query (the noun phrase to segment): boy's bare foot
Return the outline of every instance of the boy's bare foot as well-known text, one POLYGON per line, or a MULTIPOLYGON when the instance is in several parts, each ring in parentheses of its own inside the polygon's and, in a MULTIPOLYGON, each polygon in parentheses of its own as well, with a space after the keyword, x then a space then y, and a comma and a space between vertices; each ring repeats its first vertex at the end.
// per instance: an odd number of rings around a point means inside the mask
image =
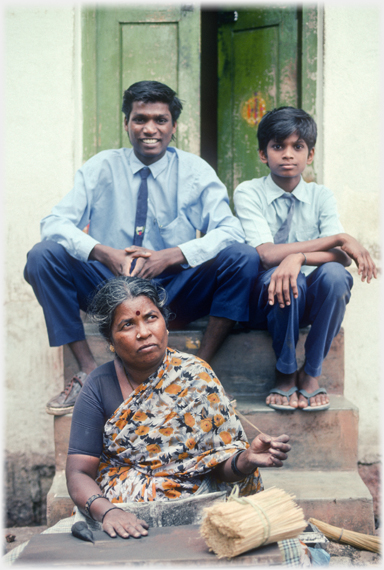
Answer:
MULTIPOLYGON (((313 392, 319 388, 318 379, 317 377, 313 377, 307 374, 304 370, 304 364, 300 369, 297 374, 297 386, 299 390, 304 390, 309 393, 313 392)), ((326 394, 317 394, 317 395, 309 399, 310 405, 312 407, 322 406, 329 403, 329 396, 326 394)), ((299 394, 298 401, 298 407, 302 409, 308 407, 308 400, 301 394, 299 394)))
MULTIPOLYGON (((291 374, 286 374, 282 373, 276 369, 275 372, 275 388, 283 391, 288 392, 292 388, 296 386, 297 380, 297 371, 291 374)), ((287 397, 277 394, 269 394, 266 399, 266 404, 281 405, 288 406, 296 408, 298 407, 298 396, 296 391, 290 396, 289 401, 287 397)))

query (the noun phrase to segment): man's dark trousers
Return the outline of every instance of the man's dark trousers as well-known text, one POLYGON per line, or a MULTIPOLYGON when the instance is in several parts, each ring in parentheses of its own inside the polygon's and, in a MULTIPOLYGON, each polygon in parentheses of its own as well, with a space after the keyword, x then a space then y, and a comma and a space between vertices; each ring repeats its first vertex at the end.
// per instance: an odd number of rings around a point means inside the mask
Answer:
MULTIPOLYGON (((234 321, 249 321, 249 300, 259 271, 260 261, 255 249, 245 244, 235 243, 222 250, 215 258, 196 267, 165 272, 153 280, 167 290, 167 303, 175 314, 177 322, 185 324, 209 314, 216 317, 224 317, 234 321)), ((43 308, 50 346, 60 346, 85 339, 84 329, 79 310, 86 311, 97 286, 104 281, 114 277, 111 271, 98 261, 82 262, 69 255, 65 248, 56 242, 47 240, 36 244, 28 254, 24 275, 26 281, 30 283, 39 302, 43 308)))

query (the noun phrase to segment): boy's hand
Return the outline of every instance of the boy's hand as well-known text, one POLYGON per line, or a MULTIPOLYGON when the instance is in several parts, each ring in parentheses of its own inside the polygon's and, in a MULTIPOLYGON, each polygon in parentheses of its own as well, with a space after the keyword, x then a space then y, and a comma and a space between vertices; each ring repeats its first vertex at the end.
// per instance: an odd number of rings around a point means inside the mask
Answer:
POLYGON ((273 306, 275 295, 280 308, 283 308, 291 303, 290 290, 295 298, 298 298, 297 277, 305 260, 303 253, 289 254, 279 265, 272 275, 268 290, 268 303, 273 306))
POLYGON ((367 283, 370 283, 372 276, 377 278, 377 269, 368 251, 354 238, 348 234, 344 233, 340 235, 342 242, 341 249, 353 259, 358 268, 358 274, 361 275, 361 280, 364 281, 367 277, 367 283))

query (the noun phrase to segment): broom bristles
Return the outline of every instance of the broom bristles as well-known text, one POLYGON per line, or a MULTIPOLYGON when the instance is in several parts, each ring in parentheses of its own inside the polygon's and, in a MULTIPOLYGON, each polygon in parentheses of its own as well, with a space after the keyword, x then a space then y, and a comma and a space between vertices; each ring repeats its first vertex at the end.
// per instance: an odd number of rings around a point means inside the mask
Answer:
POLYGON ((381 547, 381 541, 380 537, 364 534, 333 526, 329 524, 310 517, 309 522, 313 523, 326 537, 333 541, 350 545, 362 550, 366 550, 377 553, 380 553, 381 547))
POLYGON ((282 490, 274 487, 243 499, 232 495, 226 503, 218 503, 204 510, 204 517, 200 530, 201 534, 205 540, 208 547, 216 553, 219 558, 231 558, 259 546, 298 536, 306 527, 303 512, 293 501, 294 496, 288 494, 282 490))

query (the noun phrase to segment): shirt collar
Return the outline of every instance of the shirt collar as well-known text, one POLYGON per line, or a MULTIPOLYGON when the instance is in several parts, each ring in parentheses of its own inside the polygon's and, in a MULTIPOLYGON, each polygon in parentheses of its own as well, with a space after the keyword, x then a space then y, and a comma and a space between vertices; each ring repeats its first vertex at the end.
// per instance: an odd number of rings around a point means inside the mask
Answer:
MULTIPOLYGON (((152 174, 153 178, 157 179, 157 177, 162 171, 166 169, 169 163, 170 159, 170 153, 166 152, 164 156, 159 160, 148 166, 152 174)), ((133 174, 137 173, 146 166, 138 159, 132 148, 130 159, 130 163, 133 174)))
MULTIPOLYGON (((283 189, 278 186, 273 180, 270 173, 266 179, 266 194, 268 206, 276 199, 287 193, 283 189)), ((298 200, 306 203, 310 203, 310 199, 306 190, 305 183, 302 176, 299 183, 296 187, 291 194, 298 200)))

